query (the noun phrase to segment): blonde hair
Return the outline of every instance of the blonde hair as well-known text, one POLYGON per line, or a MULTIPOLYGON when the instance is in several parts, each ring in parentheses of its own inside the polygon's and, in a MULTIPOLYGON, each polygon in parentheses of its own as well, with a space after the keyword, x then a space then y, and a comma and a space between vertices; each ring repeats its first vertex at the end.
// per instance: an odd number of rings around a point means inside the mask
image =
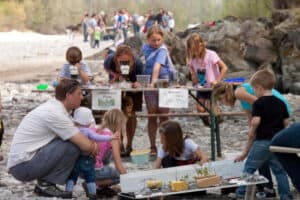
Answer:
POLYGON ((224 98, 227 103, 231 105, 234 105, 236 100, 233 84, 224 82, 220 82, 215 85, 214 84, 212 95, 213 93, 214 100, 215 102, 219 101, 224 98))
POLYGON ((203 39, 199 34, 195 33, 188 38, 187 43, 187 54, 188 58, 195 59, 203 59, 205 55, 205 47, 206 49, 205 43, 203 39), (199 50, 199 46, 202 42, 203 47, 203 51, 201 51, 199 50))
POLYGON ((127 119, 123 112, 119 109, 113 109, 106 111, 103 117, 102 122, 100 126, 100 129, 103 130, 104 128, 108 128, 109 129, 114 133, 118 131, 120 131, 120 134, 124 135, 126 132, 126 125, 127 119))
POLYGON ((263 89, 270 90, 274 87, 276 80, 274 73, 271 69, 265 68, 266 69, 259 70, 253 74, 250 80, 250 83, 252 87, 259 86, 261 86, 263 89))
POLYGON ((163 31, 161 29, 158 25, 154 25, 152 26, 151 26, 147 32, 147 39, 149 39, 152 35, 157 34, 161 35, 163 38, 164 34, 163 31))

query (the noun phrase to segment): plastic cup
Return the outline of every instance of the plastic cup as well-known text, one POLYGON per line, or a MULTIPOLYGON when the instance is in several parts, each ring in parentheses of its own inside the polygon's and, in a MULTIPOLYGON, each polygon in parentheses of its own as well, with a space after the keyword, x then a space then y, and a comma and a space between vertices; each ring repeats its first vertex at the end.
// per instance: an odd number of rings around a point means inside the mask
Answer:
POLYGON ((150 75, 136 75, 137 79, 137 80, 141 85, 141 86, 145 88, 146 87, 147 87, 150 82, 150 75))

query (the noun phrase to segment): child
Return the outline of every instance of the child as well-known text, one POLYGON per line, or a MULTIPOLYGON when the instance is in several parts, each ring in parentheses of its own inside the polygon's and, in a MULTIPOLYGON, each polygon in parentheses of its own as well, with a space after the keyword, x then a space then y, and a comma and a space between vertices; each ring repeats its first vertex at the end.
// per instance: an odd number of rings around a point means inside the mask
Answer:
MULTIPOLYGON (((162 30, 156 25, 153 25, 147 32, 147 38, 148 44, 144 45, 142 50, 146 60, 145 71, 144 69, 144 74, 151 75, 151 84, 153 87, 158 79, 168 79, 170 82, 170 73, 172 65, 168 50, 164 43, 162 30)), ((147 109, 149 114, 164 113, 168 113, 169 109, 167 108, 158 108, 158 91, 146 91, 144 92, 147 109)), ((150 146, 151 150, 150 155, 154 156, 157 154, 157 150, 155 142, 156 140, 156 133, 158 125, 157 121, 157 117, 148 117, 148 134, 150 142, 150 146)), ((160 117, 159 119, 160 123, 167 120, 167 117, 160 117)))
MULTIPOLYGON (((117 184, 120 182, 120 174, 125 174, 126 170, 122 163, 120 149, 120 140, 110 140, 112 141, 103 142, 99 143, 99 147, 100 151, 96 158, 96 179, 98 187, 97 195, 103 195, 108 196, 115 195, 116 191, 112 190, 109 186, 117 184), (111 153, 114 161, 115 168, 108 166, 110 159, 109 160, 111 153)), ((112 136, 117 132, 125 135, 126 125, 126 118, 124 114, 121 110, 117 109, 111 109, 105 113, 103 117, 102 122, 97 132, 101 134, 106 135, 112 136)))
MULTIPOLYGON (((266 69, 264 70, 260 70, 255 73, 250 80, 251 87, 253 88, 255 94, 258 98, 253 104, 251 124, 245 149, 242 154, 235 159, 235 161, 243 161, 246 157, 248 155, 243 171, 244 173, 253 174, 255 171, 266 163, 268 163, 276 177, 279 195, 281 200, 293 199, 290 193, 289 184, 286 173, 276 158, 269 150, 271 140, 277 133, 288 125, 288 117, 289 117, 287 109, 284 103, 280 100, 272 95, 272 89, 275 83, 275 75, 270 70, 266 69)), ((240 198, 245 195, 245 186, 241 186, 236 191, 236 197, 240 198)))
MULTIPOLYGON (((66 186, 66 191, 73 191, 73 188, 77 180, 79 175, 82 174, 84 178, 87 185, 87 196, 91 199, 96 199, 96 194, 95 171, 94 166, 95 168, 95 162, 94 158, 89 155, 82 153, 79 157, 67 181, 66 186)), ((95 141, 100 142, 104 142, 114 140, 119 140, 118 135, 110 136, 112 135, 100 135, 95 132, 90 128, 94 123, 95 121, 92 114, 91 110, 85 107, 79 107, 74 111, 74 115, 73 119, 75 124, 86 137, 95 141)))
POLYGON ((161 146, 160 146, 155 164, 155 168, 161 168, 161 165, 163 168, 192 164, 200 160, 201 164, 208 162, 209 159, 196 143, 188 137, 184 137, 180 126, 178 122, 172 121, 166 121, 161 124, 159 131, 160 131, 160 136, 161 146))
POLYGON ((79 83, 84 84, 88 84, 92 77, 92 73, 90 69, 86 64, 81 61, 82 59, 82 54, 81 50, 77 47, 73 46, 68 49, 66 53, 66 57, 67 63, 64 64, 61 70, 59 80, 66 78, 70 79, 71 78, 77 80, 79 83))
MULTIPOLYGON (((191 75, 192 81, 194 87, 204 87, 209 88, 221 81, 225 77, 227 70, 227 66, 214 51, 205 48, 205 44, 202 38, 199 34, 192 34, 187 41, 187 54, 189 62, 188 64, 191 75)), ((197 97, 200 102, 205 105, 209 108, 210 104, 210 98, 211 92, 197 92, 197 97)), ((201 105, 197 105, 198 112, 205 112, 205 109, 201 105)), ((202 118, 205 125, 209 125, 208 117, 202 118)))
POLYGON ((96 26, 94 36, 95 41, 94 45, 94 49, 95 47, 99 48, 100 41, 101 37, 101 28, 98 26, 96 26))
MULTIPOLYGON (((252 118, 252 106, 253 102, 257 99, 251 86, 250 83, 245 83, 241 85, 235 90, 233 84, 224 82, 220 82, 213 86, 213 94, 215 102, 220 101, 224 104, 229 106, 233 106, 238 99, 242 108, 246 113, 248 118, 248 122, 249 126, 252 118)), ((258 191, 256 195, 257 197, 262 196, 271 197, 275 197, 276 193, 273 187, 272 177, 268 163, 260 168, 258 173, 264 176, 269 180, 269 183, 258 185, 257 190, 258 191)), ((280 94, 276 89, 272 89, 272 95, 284 102, 290 115, 290 108, 289 104, 285 98, 285 97, 280 94)))

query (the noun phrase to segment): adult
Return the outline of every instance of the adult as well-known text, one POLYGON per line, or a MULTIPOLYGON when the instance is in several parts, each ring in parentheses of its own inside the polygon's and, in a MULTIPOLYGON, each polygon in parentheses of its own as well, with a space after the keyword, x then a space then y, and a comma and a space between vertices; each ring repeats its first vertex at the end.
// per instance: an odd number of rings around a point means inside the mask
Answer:
MULTIPOLYGON (((137 81, 136 75, 141 75, 143 72, 143 65, 140 59, 133 51, 130 46, 124 45, 119 45, 116 50, 116 52, 108 55, 104 62, 104 67, 109 75, 109 80, 112 84, 117 81, 121 82, 126 81, 130 82, 132 87, 134 88, 139 86, 139 83, 137 81)), ((132 150, 132 143, 136 128, 137 122, 135 111, 142 111, 142 104, 143 92, 122 92, 122 109, 128 118, 126 126, 127 141, 126 148, 122 145, 121 147, 122 151, 122 155, 128 156, 132 150)))
MULTIPOLYGON (((281 164, 288 174, 295 188, 300 192, 300 174, 299 170, 300 162, 300 158, 297 154, 285 153, 275 152, 275 156, 277 157, 281 164)), ((270 145, 286 147, 295 148, 300 148, 300 123, 295 123, 288 127, 289 128, 283 130, 276 134, 272 140, 270 145)))
POLYGON ((81 150, 92 155, 97 155, 98 151, 98 145, 84 136, 74 124, 70 116, 70 112, 80 106, 82 95, 80 85, 76 80, 68 79, 64 79, 59 83, 55 89, 55 98, 51 99, 34 109, 24 117, 14 135, 9 154, 8 153, 7 171, 20 181, 26 182, 30 181, 37 180, 37 184, 33 192, 41 196, 68 198, 72 198, 72 193, 63 191, 56 186, 56 184, 64 184, 72 170, 81 150))
POLYGON ((97 25, 97 17, 95 13, 93 13, 89 21, 88 34, 89 32, 90 40, 90 47, 92 48, 96 47, 94 46, 95 44, 95 40, 94 35, 95 29, 97 25))
POLYGON ((89 15, 86 11, 83 16, 82 22, 83 30, 83 41, 86 42, 88 41, 88 29, 89 23, 88 25, 89 21, 89 15))
MULTIPOLYGON (((4 128, 2 118, 0 118, 0 145, 1 147, 4 132, 4 128)), ((0 114, 2 111, 2 106, 1 93, 0 96, 0 114)), ((0 160, 1 162, 4 158, 2 154, 0 154, 0 160)))
MULTIPOLYGON (((242 108, 246 113, 248 118, 248 122, 249 126, 252 118, 252 113, 251 115, 252 108, 252 104, 256 101, 257 97, 254 95, 254 91, 250 84, 251 83, 245 83, 235 89, 233 84, 224 82, 221 82, 216 84, 213 88, 213 96, 216 101, 220 101, 224 104, 229 106, 233 106, 238 99, 242 108)), ((259 168, 259 173, 264 176, 269 180, 269 183, 258 186, 258 191, 257 195, 262 196, 272 197, 276 196, 275 190, 273 188, 273 183, 271 174, 270 169, 268 165, 265 165, 259 168)), ((285 98, 285 97, 280 94, 276 89, 272 89, 272 95, 278 98, 284 102, 287 108, 289 115, 290 113, 290 108, 289 104, 285 98)))

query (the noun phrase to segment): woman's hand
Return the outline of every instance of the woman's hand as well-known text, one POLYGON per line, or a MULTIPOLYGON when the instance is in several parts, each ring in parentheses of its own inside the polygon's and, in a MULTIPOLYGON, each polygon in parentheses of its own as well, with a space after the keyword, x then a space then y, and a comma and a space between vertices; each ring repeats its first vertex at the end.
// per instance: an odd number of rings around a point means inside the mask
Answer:
POLYGON ((133 82, 132 84, 132 88, 142 87, 141 86, 141 84, 140 83, 136 81, 137 82, 133 82))

